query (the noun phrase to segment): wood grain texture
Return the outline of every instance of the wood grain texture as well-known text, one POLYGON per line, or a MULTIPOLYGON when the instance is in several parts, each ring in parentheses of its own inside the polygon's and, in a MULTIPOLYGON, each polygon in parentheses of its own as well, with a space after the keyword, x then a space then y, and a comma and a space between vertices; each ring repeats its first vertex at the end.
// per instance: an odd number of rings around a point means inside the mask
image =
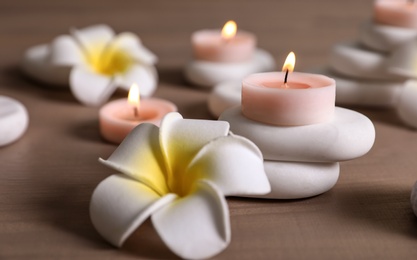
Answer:
MULTIPOLYGON (((80 27, 100 22, 108 23, 118 31, 132 31, 139 34, 145 44, 159 56, 158 70, 160 75, 160 84, 156 96, 170 100, 178 104, 180 112, 187 118, 210 118, 206 105, 207 91, 193 88, 184 81, 181 70, 191 56, 189 37, 196 29, 220 27, 227 19, 235 19, 240 27, 257 34, 260 46, 270 51, 280 64, 291 49, 297 54, 297 71, 325 64, 330 48, 336 42, 355 39, 358 25, 371 17, 372 1, 310 0, 278 1, 272 0, 216 1, 188 0, 166 1, 119 1, 85 0, 61 1, 43 0, 31 1, 0 1, 0 94, 16 98, 26 105, 30 114, 30 126, 24 137, 14 144, 0 148, 0 259, 165 259, 174 257, 159 239, 148 222, 133 235, 144 242, 133 246, 130 239, 122 251, 113 248, 96 233, 89 220, 88 207, 91 194, 96 185, 113 171, 97 163, 98 157, 107 158, 116 147, 103 141, 98 134, 97 109, 84 107, 78 104, 68 91, 51 90, 21 75, 18 69, 19 60, 24 50, 30 46, 50 41, 55 36, 66 32, 70 26, 80 27)), ((376 143, 370 153, 359 159, 342 163, 340 180, 330 192, 313 198, 302 200, 280 201, 228 198, 231 217, 232 239, 230 246, 214 259, 414 259, 417 255, 417 219, 412 213, 409 202, 410 189, 417 178, 417 132, 402 126, 394 111, 362 108, 354 108, 371 118, 375 124, 377 135, 376 143)), ((119 92, 114 98, 126 95, 119 92)))

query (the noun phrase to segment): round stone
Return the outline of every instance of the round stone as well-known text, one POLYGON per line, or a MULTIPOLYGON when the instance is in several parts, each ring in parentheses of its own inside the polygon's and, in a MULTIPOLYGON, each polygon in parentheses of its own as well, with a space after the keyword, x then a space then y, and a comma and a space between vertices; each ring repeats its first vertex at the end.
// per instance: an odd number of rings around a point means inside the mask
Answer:
POLYGON ((17 140, 23 135, 27 128, 29 119, 27 111, 25 107, 19 102, 11 98, 4 96, 0 96, 0 146, 4 146, 9 144, 17 140))
POLYGON ((256 196, 258 198, 281 199, 300 199, 315 196, 323 193, 331 189, 336 183, 338 179, 340 170, 339 163, 314 163, 292 162, 268 161, 264 161, 264 168, 271 186, 271 191, 269 194, 256 196))
POLYGON ((260 72, 271 71, 275 69, 275 62, 271 54, 261 49, 256 49, 252 59, 246 62, 234 63, 222 63, 196 60, 189 63, 185 68, 185 78, 192 83, 198 86, 210 88, 224 81, 241 80, 246 76, 251 74, 260 72))
POLYGON ((367 47, 377 51, 390 52, 395 49, 399 46, 417 37, 417 31, 414 29, 385 25, 376 24, 371 21, 367 21, 361 25, 359 35, 359 41, 367 47))
POLYGON ((227 81, 218 84, 214 87, 208 98, 208 106, 209 110, 214 117, 217 118, 227 109, 241 104, 241 93, 242 85, 241 81, 227 81))
POLYGON ((69 84, 69 78, 71 67, 69 66, 55 66, 49 63, 49 45, 44 44, 32 47, 26 50, 22 59, 21 64, 22 69, 27 75, 36 80, 40 81, 49 85, 52 87, 61 88, 68 88, 69 84))
POLYGON ((313 71, 317 73, 326 75, 332 78, 336 81, 336 104, 340 105, 378 107, 396 107, 400 96, 406 81, 397 81, 365 80, 367 81, 343 77, 336 75, 330 71, 323 68, 313 71))
POLYGON ((310 162, 335 162, 353 159, 361 156, 367 153, 373 146, 375 139, 375 131, 374 126, 370 120, 365 116, 357 112, 339 107, 336 107, 333 119, 327 122, 302 126, 283 127, 264 124, 248 119, 242 115, 240 106, 228 109, 220 116, 219 120, 229 121, 232 133, 246 137, 255 143, 263 153, 264 159, 268 160, 310 162))
POLYGON ((413 80, 409 80, 405 85, 403 90, 400 96, 397 108, 397 113, 404 123, 413 128, 417 128, 417 81, 413 80))
POLYGON ((405 78, 389 73, 386 66, 387 58, 386 54, 371 51, 360 47, 357 43, 342 43, 334 46, 332 49, 330 57, 330 68, 336 72, 344 76, 353 77, 358 79, 371 80, 400 80, 405 78))
POLYGON ((387 66, 390 73, 400 76, 408 78, 412 78, 417 79, 416 63, 417 59, 417 40, 412 40, 402 45, 398 48, 392 52, 387 61, 387 66))

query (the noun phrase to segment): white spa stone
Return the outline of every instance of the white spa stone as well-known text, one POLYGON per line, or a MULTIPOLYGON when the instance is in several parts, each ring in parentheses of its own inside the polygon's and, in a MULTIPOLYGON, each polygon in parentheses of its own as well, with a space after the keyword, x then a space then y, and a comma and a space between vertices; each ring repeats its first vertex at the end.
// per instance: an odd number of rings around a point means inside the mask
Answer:
POLYGON ((403 77, 388 73, 387 68, 387 56, 384 54, 367 50, 354 43, 342 43, 334 46, 332 49, 329 63, 332 70, 342 75, 359 79, 376 80, 396 80, 403 79, 403 77))
POLYGON ((417 40, 412 40, 402 45, 394 51, 391 54, 387 61, 387 66, 389 71, 393 74, 409 78, 417 79, 417 40))
POLYGON ((395 49, 399 46, 417 37, 417 31, 413 29, 386 25, 382 25, 376 24, 371 21, 367 21, 362 24, 360 28, 359 35, 359 41, 366 46, 377 51, 390 52, 395 49))
POLYGON ((413 80, 409 80, 405 85, 400 97, 397 108, 397 112, 399 116, 405 124, 413 128, 417 128, 417 81, 413 80))
POLYGON ((34 46, 26 50, 26 51, 21 62, 21 66, 23 71, 32 78, 48 84, 52 87, 59 88, 68 88, 69 77, 71 69, 71 66, 56 66, 52 65, 49 61, 49 45, 45 44, 34 46))
POLYGON ((209 110, 214 117, 217 118, 227 109, 241 104, 241 97, 242 81, 227 81, 218 84, 214 87, 208 98, 208 106, 209 110))
POLYGON ((28 113, 25 107, 19 102, 11 98, 4 96, 0 96, 0 146, 7 145, 15 141, 21 137, 27 129, 29 120, 28 113))
POLYGON ((338 107, 336 107, 334 119, 324 123, 301 126, 286 127, 282 127, 264 124, 248 119, 242 115, 240 106, 226 110, 220 117, 219 120, 229 121, 233 133, 246 137, 255 143, 262 152, 265 160, 293 161, 304 162, 335 162, 353 159, 361 156, 365 154, 372 148, 375 138, 375 130, 373 124, 366 116, 354 111, 338 107))
POLYGON ((396 107, 402 91, 406 82, 407 81, 395 81, 373 80, 358 80, 351 78, 347 78, 336 75, 329 70, 323 68, 313 71, 317 73, 326 75, 332 78, 336 81, 336 104, 341 105, 354 105, 374 107, 396 107))
POLYGON ((195 60, 190 62, 185 68, 185 76, 187 80, 196 85, 203 87, 212 87, 215 85, 225 81, 236 80, 241 80, 246 76, 254 73, 272 71, 275 69, 275 62, 271 54, 270 54, 264 50, 256 49, 251 61, 239 63, 223 63, 203 61, 195 60))
POLYGON ((417 216, 417 182, 416 182, 413 187, 412 189, 410 198, 412 209, 415 215, 417 216))
POLYGON ((323 193, 331 189, 336 183, 338 179, 340 170, 339 163, 314 163, 294 162, 264 161, 265 171, 271 186, 271 193, 264 195, 257 195, 253 197, 259 198, 282 199, 300 199, 315 196, 323 193))

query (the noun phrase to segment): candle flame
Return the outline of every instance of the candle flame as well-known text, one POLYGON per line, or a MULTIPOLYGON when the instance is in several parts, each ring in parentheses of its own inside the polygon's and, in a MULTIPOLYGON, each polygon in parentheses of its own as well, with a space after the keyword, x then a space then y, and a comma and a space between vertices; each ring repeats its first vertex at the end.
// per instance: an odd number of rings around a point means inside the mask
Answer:
POLYGON ((130 88, 128 95, 128 103, 133 106, 137 108, 139 108, 140 102, 140 93, 138 85, 134 83, 130 88))
POLYGON ((290 52, 287 57, 283 66, 282 71, 285 72, 293 72, 295 66, 295 62, 296 60, 294 52, 290 52))
POLYGON ((232 20, 231 20, 227 22, 226 23, 223 27, 221 34, 223 39, 227 40, 231 39, 236 35, 237 27, 236 23, 232 20))

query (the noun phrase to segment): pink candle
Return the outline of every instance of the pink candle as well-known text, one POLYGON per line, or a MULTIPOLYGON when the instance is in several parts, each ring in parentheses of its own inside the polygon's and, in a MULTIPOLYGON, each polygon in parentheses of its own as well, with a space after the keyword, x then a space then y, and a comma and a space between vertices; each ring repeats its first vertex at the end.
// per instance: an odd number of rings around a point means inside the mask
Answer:
POLYGON ((417 28, 417 6, 414 1, 406 0, 376 0, 374 6, 374 19, 376 23, 400 27, 411 28, 417 28))
POLYGON ((254 34, 243 31, 236 32, 236 24, 232 21, 227 22, 222 31, 218 30, 201 30, 193 33, 191 39, 194 55, 196 59, 201 60, 215 62, 242 62, 250 60, 253 54, 256 44, 256 38, 254 34))
POLYGON ((333 117, 335 106, 335 80, 322 75, 303 73, 290 73, 294 67, 295 57, 292 65, 284 64, 283 72, 274 72, 253 74, 245 78, 242 83, 242 112, 245 117, 257 121, 268 124, 282 126, 289 126, 306 125, 324 122, 329 120, 333 117), (288 76, 288 81, 284 81, 288 76))
MULTIPOLYGON (((120 144, 127 135, 133 128, 142 123, 151 123, 159 126, 161 120, 167 113, 177 111, 177 107, 172 103, 163 99, 151 98, 144 99, 140 101, 140 104, 133 104, 125 98, 123 99, 119 99, 108 103, 100 109, 99 114, 100 133, 104 139, 110 142, 120 144)), ((129 98, 131 95, 132 87, 129 93, 129 98)))

